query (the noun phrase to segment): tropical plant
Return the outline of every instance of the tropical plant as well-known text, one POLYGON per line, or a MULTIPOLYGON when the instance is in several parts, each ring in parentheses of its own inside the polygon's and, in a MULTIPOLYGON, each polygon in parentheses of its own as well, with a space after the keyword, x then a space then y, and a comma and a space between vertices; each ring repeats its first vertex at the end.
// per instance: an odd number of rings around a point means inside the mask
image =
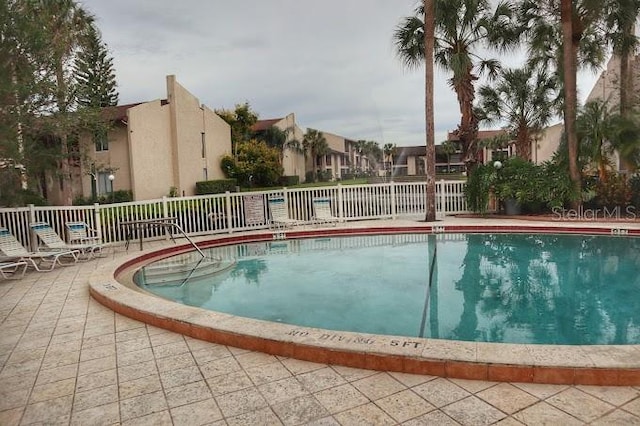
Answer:
MULTIPOLYGON (((514 11, 508 2, 501 2, 494 8, 489 0, 434 0, 434 59, 436 64, 452 74, 449 83, 456 93, 461 115, 461 121, 455 133, 462 146, 463 158, 470 171, 477 162, 477 142, 478 120, 473 110, 475 95, 474 83, 482 73, 494 78, 501 66, 497 60, 481 58, 478 52, 486 48, 508 48, 514 46, 517 40, 518 30, 510 24, 514 11)), ((406 67, 414 68, 422 65, 425 57, 424 6, 422 2, 416 9, 416 16, 406 17, 396 29, 393 36, 397 54, 406 67)))
POLYGON ((516 155, 525 160, 531 160, 532 151, 531 146, 536 137, 549 122, 553 115, 554 107, 554 93, 556 89, 556 80, 541 70, 535 71, 530 66, 517 69, 505 69, 501 71, 497 81, 494 85, 485 85, 479 88, 480 103, 479 116, 489 124, 503 123, 512 140, 515 140, 516 155))
POLYGON ((389 170, 392 175, 393 172, 393 158, 396 153, 397 148, 395 144, 390 143, 386 143, 383 147, 382 149, 385 160, 384 161, 389 164, 389 170))
POLYGON ((329 151, 329 147, 327 141, 322 132, 308 127, 306 134, 305 132, 302 143, 304 148, 305 156, 311 159, 313 171, 313 181, 317 182, 318 178, 317 169, 317 165, 316 167, 318 157, 326 155, 329 151))

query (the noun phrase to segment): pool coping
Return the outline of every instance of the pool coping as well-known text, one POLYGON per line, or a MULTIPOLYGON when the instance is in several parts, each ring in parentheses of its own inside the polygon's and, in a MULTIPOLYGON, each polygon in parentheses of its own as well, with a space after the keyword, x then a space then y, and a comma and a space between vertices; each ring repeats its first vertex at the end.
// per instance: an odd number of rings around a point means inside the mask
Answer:
MULTIPOLYGON (((132 288, 118 281, 117 277, 149 261, 191 250, 189 243, 129 254, 125 258, 102 265, 92 273, 89 282, 90 294, 102 304, 121 314, 155 326, 207 341, 282 356, 315 362, 376 370, 391 371, 456 378, 496 381, 596 385, 640 385, 640 345, 542 345, 472 342, 333 331, 250 319, 174 303, 132 288)), ((504 223, 500 225, 432 223, 417 223, 389 226, 388 222, 377 226, 370 223, 346 227, 301 229, 283 232, 256 231, 239 234, 208 236, 197 244, 202 248, 244 242, 271 241, 284 238, 293 239, 321 236, 366 235, 421 232, 434 233, 506 233, 523 232, 640 236, 640 226, 626 223, 604 224, 547 223, 543 224, 504 223)))

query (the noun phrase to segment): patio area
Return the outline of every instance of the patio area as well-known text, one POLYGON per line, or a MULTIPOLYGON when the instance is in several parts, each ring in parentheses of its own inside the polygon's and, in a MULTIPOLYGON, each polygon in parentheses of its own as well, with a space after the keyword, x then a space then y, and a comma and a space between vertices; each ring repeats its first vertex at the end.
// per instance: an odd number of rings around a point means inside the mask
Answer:
MULTIPOLYGON (((93 425, 201 425, 291 425, 306 424, 329 425, 404 425, 561 424, 640 424, 640 387, 579 386, 488 382, 366 370, 307 362, 238 349, 193 339, 136 321, 115 313, 89 296, 89 277, 100 265, 133 254, 120 246, 107 251, 105 257, 44 273, 30 272, 21 280, 3 280, 0 286, 0 425, 56 424, 93 425)), ((145 251, 172 245, 171 241, 145 242, 145 251)), ((448 218, 446 224, 463 223, 448 218)))

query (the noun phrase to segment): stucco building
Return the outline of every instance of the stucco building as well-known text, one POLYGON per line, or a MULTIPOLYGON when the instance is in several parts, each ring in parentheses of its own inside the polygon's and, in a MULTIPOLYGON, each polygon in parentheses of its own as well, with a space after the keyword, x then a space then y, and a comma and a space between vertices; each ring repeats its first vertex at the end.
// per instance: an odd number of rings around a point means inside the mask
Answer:
POLYGON ((199 181, 225 178, 220 166, 220 157, 231 152, 231 141, 230 126, 211 109, 200 103, 198 99, 177 82, 175 76, 166 76, 167 98, 108 108, 103 113, 112 125, 108 133, 96 136, 86 135, 81 136, 81 146, 87 147, 86 157, 75 170, 74 196, 82 195, 86 197, 92 195, 92 180, 99 195, 106 195, 112 191, 131 190, 135 200, 160 198, 171 193, 179 195, 195 195, 195 184, 199 181))
POLYGON ((282 158, 283 174, 286 176, 298 176, 301 182, 304 182, 305 172, 305 157, 302 148, 302 141, 304 137, 304 133, 301 128, 297 125, 294 113, 290 113, 284 117, 271 119, 258 120, 251 129, 256 133, 263 132, 273 126, 286 133, 286 140, 285 145, 282 150, 282 158))

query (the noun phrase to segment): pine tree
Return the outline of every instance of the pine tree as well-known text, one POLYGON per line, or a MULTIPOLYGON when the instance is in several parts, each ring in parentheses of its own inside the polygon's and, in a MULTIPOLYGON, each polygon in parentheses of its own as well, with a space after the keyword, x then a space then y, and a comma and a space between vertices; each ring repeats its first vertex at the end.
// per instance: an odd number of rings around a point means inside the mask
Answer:
POLYGON ((79 52, 75 60, 74 67, 74 73, 77 86, 77 101, 79 106, 97 108, 109 106, 114 106, 118 104, 118 93, 116 90, 116 83, 115 74, 113 66, 113 58, 109 54, 106 43, 102 42, 101 36, 98 30, 92 25, 82 44, 82 48, 79 52))

